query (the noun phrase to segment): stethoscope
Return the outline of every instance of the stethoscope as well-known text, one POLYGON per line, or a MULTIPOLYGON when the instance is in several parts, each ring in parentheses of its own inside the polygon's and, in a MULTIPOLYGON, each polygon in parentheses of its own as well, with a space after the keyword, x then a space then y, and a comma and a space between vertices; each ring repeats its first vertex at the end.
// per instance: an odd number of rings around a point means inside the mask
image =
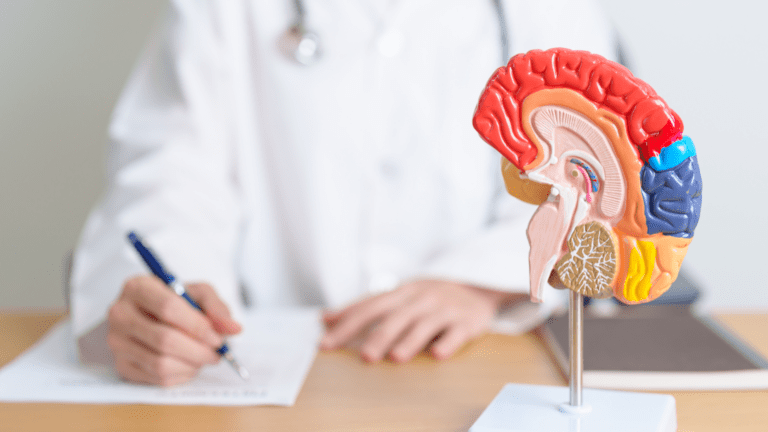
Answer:
MULTIPOLYGON (((307 66, 314 64, 320 58, 322 54, 319 36, 314 32, 306 28, 305 12, 303 0, 293 0, 295 16, 294 23, 290 26, 281 40, 281 46, 286 55, 300 64, 307 66)), ((505 64, 509 58, 509 44, 504 10, 501 0, 493 0, 500 32, 501 64, 505 64)))

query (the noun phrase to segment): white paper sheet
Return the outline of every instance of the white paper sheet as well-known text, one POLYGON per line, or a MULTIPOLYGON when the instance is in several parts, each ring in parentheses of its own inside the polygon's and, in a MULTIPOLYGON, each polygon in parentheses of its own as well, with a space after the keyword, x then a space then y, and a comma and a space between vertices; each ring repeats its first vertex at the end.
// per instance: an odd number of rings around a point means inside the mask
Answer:
POLYGON ((85 367, 77 360, 75 345, 68 320, 57 325, 39 342, 0 371, 0 402, 60 402, 106 404, 128 403, 182 405, 207 405, 226 406, 249 405, 293 405, 317 351, 317 344, 322 331, 318 309, 289 309, 249 312, 243 321, 243 333, 229 340, 232 352, 240 363, 247 368, 251 376, 247 382, 242 380, 226 361, 203 368, 198 376, 189 383, 169 388, 131 384, 120 379, 112 369, 85 367))

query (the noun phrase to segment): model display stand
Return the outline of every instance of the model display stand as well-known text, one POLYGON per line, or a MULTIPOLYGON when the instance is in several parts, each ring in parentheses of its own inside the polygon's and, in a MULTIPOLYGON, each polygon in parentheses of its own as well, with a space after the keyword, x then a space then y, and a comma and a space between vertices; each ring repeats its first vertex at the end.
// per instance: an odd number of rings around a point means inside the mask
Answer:
POLYGON ((572 291, 570 295, 569 313, 571 336, 569 387, 506 384, 470 429, 470 432, 613 432, 617 431, 677 432, 676 407, 674 397, 667 395, 582 388, 582 346, 583 299, 582 295, 572 291))
POLYGON ((567 395, 567 388, 563 387, 507 384, 486 409, 469 431, 474 432, 495 432, 508 431, 523 432, 609 432, 624 431, 677 432, 675 402, 673 396, 589 389, 585 389, 584 396, 590 402, 587 413, 567 413, 558 410, 558 405, 567 395))
POLYGON ((531 301, 542 302, 545 285, 570 289, 570 367, 568 388, 507 384, 470 430, 474 431, 676 431, 675 403, 672 396, 600 390, 582 390, 583 354, 583 296, 598 298, 614 297, 627 304, 649 303, 665 292, 676 278, 700 216, 702 183, 695 148, 690 138, 682 135, 683 125, 678 115, 647 85, 622 66, 592 53, 558 48, 545 51, 536 50, 515 56, 491 77, 479 101, 472 123, 482 138, 502 154, 502 172, 508 192, 519 199, 539 206, 528 227, 531 301))

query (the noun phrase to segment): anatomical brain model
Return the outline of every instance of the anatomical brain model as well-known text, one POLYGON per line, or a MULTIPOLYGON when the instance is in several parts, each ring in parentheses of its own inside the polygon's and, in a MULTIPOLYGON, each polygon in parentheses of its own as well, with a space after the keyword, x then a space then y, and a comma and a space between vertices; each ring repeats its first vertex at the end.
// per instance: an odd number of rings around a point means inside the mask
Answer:
POLYGON ((601 298, 613 296, 628 304, 648 302, 663 294, 676 278, 699 218, 702 184, 694 144, 683 133, 683 123, 650 86, 633 76, 629 70, 598 55, 565 49, 552 49, 547 51, 537 50, 515 56, 492 76, 481 96, 473 121, 474 127, 485 140, 503 155, 502 170, 509 193, 522 200, 539 206, 529 225, 531 300, 541 303, 544 284, 565 287, 591 297, 601 298))

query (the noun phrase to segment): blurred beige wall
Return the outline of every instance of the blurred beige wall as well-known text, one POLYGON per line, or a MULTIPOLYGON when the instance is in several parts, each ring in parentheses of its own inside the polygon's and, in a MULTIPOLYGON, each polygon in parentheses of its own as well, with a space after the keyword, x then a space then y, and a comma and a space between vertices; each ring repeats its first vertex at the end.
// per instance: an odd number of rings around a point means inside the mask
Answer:
POLYGON ((103 190, 106 129, 112 108, 151 29, 155 24, 165 3, 160 0, 0 0, 0 309, 63 308, 61 264, 66 252, 74 246, 88 211, 103 190))

